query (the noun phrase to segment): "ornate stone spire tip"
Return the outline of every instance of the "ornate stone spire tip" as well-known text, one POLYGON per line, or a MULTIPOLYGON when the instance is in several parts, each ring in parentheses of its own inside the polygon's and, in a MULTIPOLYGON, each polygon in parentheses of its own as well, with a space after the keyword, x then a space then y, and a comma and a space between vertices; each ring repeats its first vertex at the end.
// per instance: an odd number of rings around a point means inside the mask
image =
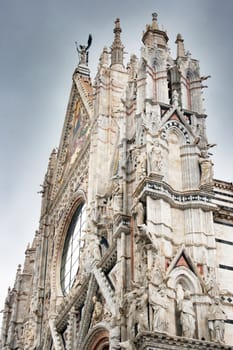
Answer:
POLYGON ((121 33, 122 31, 120 25, 120 20, 118 17, 115 22, 115 27, 113 31, 114 33, 114 39, 113 43, 111 47, 111 65, 116 64, 123 64, 123 53, 124 47, 121 41, 121 33))
POLYGON ((153 14, 152 12, 152 19, 153 21, 157 21, 158 15, 155 11, 153 14))
POLYGON ((157 21, 158 15, 155 11, 153 14, 152 12, 152 24, 151 28, 154 30, 157 30, 158 29, 158 25, 157 21))
POLYGON ((121 32, 120 21, 120 20, 118 17, 115 21, 115 24, 114 33, 119 32, 121 32))

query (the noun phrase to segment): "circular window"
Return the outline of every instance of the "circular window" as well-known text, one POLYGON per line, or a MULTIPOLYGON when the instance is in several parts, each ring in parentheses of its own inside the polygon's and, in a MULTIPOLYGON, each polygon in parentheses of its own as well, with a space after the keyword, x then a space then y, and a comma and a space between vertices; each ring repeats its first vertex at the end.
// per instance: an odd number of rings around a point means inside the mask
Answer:
POLYGON ((64 294, 67 294, 71 288, 74 282, 76 275, 78 271, 80 259, 80 248, 82 248, 84 243, 83 239, 86 222, 86 212, 85 207, 86 209, 84 202, 78 206, 75 212, 70 223, 65 241, 62 257, 61 268, 61 287, 64 294))

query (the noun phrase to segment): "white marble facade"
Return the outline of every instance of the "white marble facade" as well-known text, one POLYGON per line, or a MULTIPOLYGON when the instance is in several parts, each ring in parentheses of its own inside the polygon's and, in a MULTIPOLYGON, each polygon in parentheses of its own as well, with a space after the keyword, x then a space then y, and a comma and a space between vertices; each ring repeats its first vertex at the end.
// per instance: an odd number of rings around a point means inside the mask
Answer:
POLYGON ((78 46, 80 61, 73 75, 73 84, 58 150, 52 151, 44 180, 40 224, 31 245, 27 247, 24 266, 18 268, 13 288, 9 289, 5 304, 1 338, 1 349, 85 350, 148 349, 233 349, 233 184, 213 179, 213 163, 211 159, 205 125, 206 117, 202 104, 202 82, 206 77, 201 76, 198 61, 186 53, 181 35, 177 35, 177 55, 175 59, 170 56, 167 33, 159 28, 156 14, 152 14, 152 24, 146 26, 142 39, 143 45, 140 59, 133 55, 126 67, 123 61, 124 46, 121 41, 121 30, 119 18, 115 23, 113 44, 110 49, 104 48, 99 61, 97 76, 92 83, 87 59, 91 41, 89 36, 88 44, 78 46))

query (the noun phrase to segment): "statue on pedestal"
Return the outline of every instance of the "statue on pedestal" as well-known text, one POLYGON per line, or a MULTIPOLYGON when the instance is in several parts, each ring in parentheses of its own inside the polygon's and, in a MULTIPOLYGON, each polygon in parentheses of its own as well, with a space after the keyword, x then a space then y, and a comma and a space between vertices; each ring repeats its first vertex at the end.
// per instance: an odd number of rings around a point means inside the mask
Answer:
POLYGON ((151 296, 150 294, 150 305, 152 306, 153 312, 153 319, 152 330, 155 331, 166 332, 168 328, 168 319, 167 315, 168 303, 168 299, 165 288, 166 287, 162 286, 158 290, 154 290, 154 294, 153 292, 151 296))
POLYGON ((152 146, 150 150, 148 155, 149 161, 149 173, 153 173, 160 172, 162 168, 162 154, 160 146, 158 141, 156 141, 152 146))
POLYGON ((227 319, 226 315, 221 305, 220 299, 216 297, 213 304, 210 306, 208 316, 208 323, 210 334, 211 341, 220 342, 220 343, 224 343, 224 339, 225 325, 224 321, 227 319))
POLYGON ((180 311, 180 320, 182 331, 182 336, 190 338, 194 338, 195 332, 195 313, 192 300, 191 299, 191 295, 190 293, 187 289, 184 293, 183 299, 179 302, 178 307, 180 311))
POLYGON ((79 64, 88 66, 88 49, 90 48, 92 41, 92 36, 93 35, 89 34, 88 41, 86 46, 84 45, 78 45, 77 42, 75 42, 77 51, 80 59, 79 64))
POLYGON ((201 172, 201 177, 200 184, 203 185, 208 184, 212 184, 213 180, 213 163, 209 158, 207 151, 202 151, 201 154, 199 161, 201 172))

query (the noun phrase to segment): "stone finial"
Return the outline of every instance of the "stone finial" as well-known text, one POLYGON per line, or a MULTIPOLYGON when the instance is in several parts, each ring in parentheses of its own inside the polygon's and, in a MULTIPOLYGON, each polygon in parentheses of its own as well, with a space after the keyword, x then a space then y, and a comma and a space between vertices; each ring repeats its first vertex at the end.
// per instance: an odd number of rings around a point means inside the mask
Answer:
POLYGON ((123 59, 124 47, 121 41, 121 37, 120 37, 122 30, 120 26, 120 20, 118 17, 115 22, 115 27, 113 31, 115 36, 114 35, 114 40, 112 45, 111 48, 111 65, 118 64, 124 65, 123 64, 123 59))
POLYGON ((158 16, 158 14, 154 12, 153 14, 152 12, 152 26, 151 26, 153 30, 159 29, 158 26, 157 20, 158 16))
POLYGON ((121 32, 122 31, 120 25, 120 20, 118 17, 115 22, 115 24, 114 33, 121 32))
POLYGON ((108 65, 108 61, 109 57, 108 48, 106 47, 104 47, 100 57, 99 62, 100 66, 104 66, 108 65))
POLYGON ((176 40, 175 42, 177 45, 177 58, 181 57, 185 57, 184 41, 181 34, 177 34, 176 40))

